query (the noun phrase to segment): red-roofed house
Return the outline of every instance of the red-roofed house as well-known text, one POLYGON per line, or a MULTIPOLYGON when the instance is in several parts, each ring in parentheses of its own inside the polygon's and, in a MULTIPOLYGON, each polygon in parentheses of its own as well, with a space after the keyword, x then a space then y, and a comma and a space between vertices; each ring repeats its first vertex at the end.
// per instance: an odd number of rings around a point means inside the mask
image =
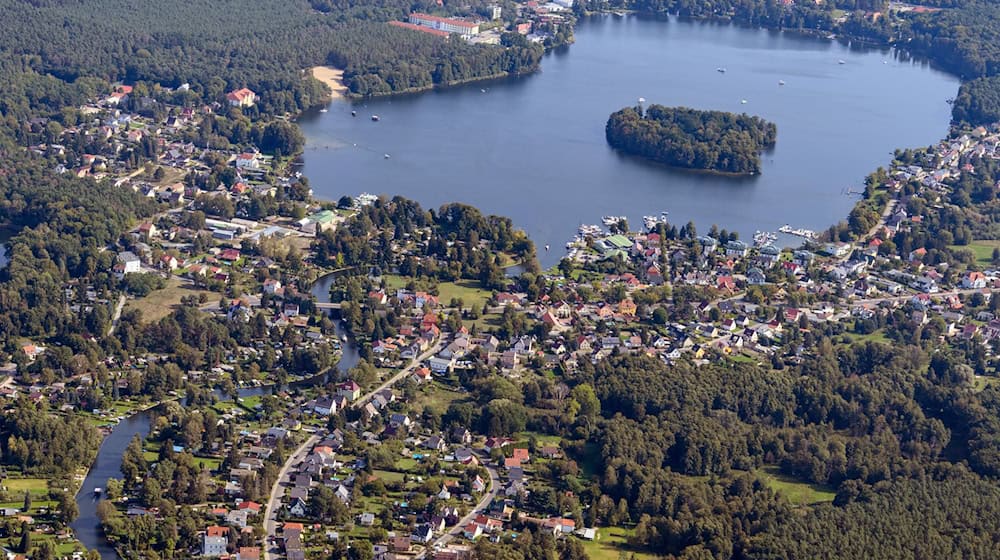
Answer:
POLYGON ((256 100, 256 93, 247 88, 241 88, 241 89, 230 92, 226 95, 227 100, 231 106, 238 107, 250 107, 254 105, 256 100))

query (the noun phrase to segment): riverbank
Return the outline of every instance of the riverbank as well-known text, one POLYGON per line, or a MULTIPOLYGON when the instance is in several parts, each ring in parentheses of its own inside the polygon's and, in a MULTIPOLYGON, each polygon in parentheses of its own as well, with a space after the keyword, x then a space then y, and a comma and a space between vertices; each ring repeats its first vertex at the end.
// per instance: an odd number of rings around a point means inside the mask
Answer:
POLYGON ((330 66, 316 66, 311 69, 311 74, 314 78, 327 85, 331 91, 331 100, 335 100, 344 98, 349 94, 349 90, 343 82, 343 70, 330 66))

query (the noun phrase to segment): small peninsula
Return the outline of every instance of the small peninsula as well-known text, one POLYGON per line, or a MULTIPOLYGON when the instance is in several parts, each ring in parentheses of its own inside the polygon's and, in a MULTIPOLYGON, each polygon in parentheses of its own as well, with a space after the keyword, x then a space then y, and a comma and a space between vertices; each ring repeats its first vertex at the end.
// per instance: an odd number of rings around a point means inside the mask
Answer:
POLYGON ((775 124, 755 116, 717 111, 705 111, 682 107, 667 107, 653 104, 643 111, 642 107, 627 107, 612 114, 607 121, 606 137, 609 144, 621 152, 646 158, 669 166, 734 174, 758 174, 761 169, 760 152, 775 145, 777 131, 775 124))

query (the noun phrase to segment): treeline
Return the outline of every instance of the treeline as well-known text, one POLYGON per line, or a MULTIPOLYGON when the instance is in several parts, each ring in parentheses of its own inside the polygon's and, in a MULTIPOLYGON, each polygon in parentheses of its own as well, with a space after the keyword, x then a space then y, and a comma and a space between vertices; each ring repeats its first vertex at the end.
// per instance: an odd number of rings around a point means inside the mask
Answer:
POLYGON ((775 125, 758 117, 715 111, 703 111, 686 108, 670 108, 652 104, 644 113, 641 108, 625 108, 611 115, 606 126, 606 137, 609 144, 622 152, 647 158, 670 166, 742 174, 755 174, 761 172, 759 152, 775 144, 777 132, 775 125))
POLYGON ((460 40, 447 40, 428 34, 378 23, 360 23, 339 31, 338 37, 342 40, 329 55, 328 63, 344 69, 344 82, 351 92, 364 96, 389 94, 395 92, 439 86, 486 77, 529 73, 537 70, 544 51, 543 47, 522 41, 505 48, 483 45, 473 45, 460 40))
POLYGON ((962 84, 953 105, 953 118, 957 121, 965 122, 974 125, 1000 122, 1000 76, 989 76, 972 80, 962 84))

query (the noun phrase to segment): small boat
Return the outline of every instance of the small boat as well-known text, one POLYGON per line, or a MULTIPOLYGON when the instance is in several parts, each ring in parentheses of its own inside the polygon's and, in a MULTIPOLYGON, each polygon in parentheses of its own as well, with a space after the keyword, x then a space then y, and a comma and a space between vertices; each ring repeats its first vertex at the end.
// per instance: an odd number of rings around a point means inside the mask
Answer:
POLYGON ((343 342, 347 342, 347 340, 348 340, 346 335, 341 335, 341 339, 343 342))
POLYGON ((747 100, 745 99, 743 99, 739 102, 742 104, 747 104, 747 100))
POLYGON ((725 68, 720 67, 715 70, 720 73, 724 73, 726 72, 726 68, 725 68))
POLYGON ((783 86, 785 85, 785 81, 783 80, 779 80, 778 84, 779 86, 783 86))
POLYGON ((103 490, 99 487, 95 487, 93 491, 95 496, 99 496, 101 495, 103 490))
POLYGON ((328 111, 328 109, 327 108, 323 108, 318 111, 321 113, 327 113, 328 111))
POLYGON ((845 61, 841 59, 842 60, 838 60, 838 64, 841 65, 847 64, 846 63, 845 61))
POLYGON ((352 110, 351 112, 351 116, 354 117, 358 116, 357 115, 357 111, 352 110))
POLYGON ((390 159, 390 154, 386 153, 385 155, 384 153, 384 159, 390 159))
POLYGON ((883 60, 883 64, 886 65, 888 64, 888 61, 887 60, 883 60))
POLYGON ((602 217, 602 223, 607 226, 611 226, 622 222, 628 219, 624 216, 612 216, 608 215, 602 217))
POLYGON ((549 251, 550 249, 550 247, 547 243, 544 247, 545 251, 549 251))
POLYGON ((378 122, 380 119, 381 118, 377 115, 372 114, 371 119, 374 122, 378 122))
POLYGON ((485 93, 488 91, 485 89, 481 89, 481 93, 485 93))

